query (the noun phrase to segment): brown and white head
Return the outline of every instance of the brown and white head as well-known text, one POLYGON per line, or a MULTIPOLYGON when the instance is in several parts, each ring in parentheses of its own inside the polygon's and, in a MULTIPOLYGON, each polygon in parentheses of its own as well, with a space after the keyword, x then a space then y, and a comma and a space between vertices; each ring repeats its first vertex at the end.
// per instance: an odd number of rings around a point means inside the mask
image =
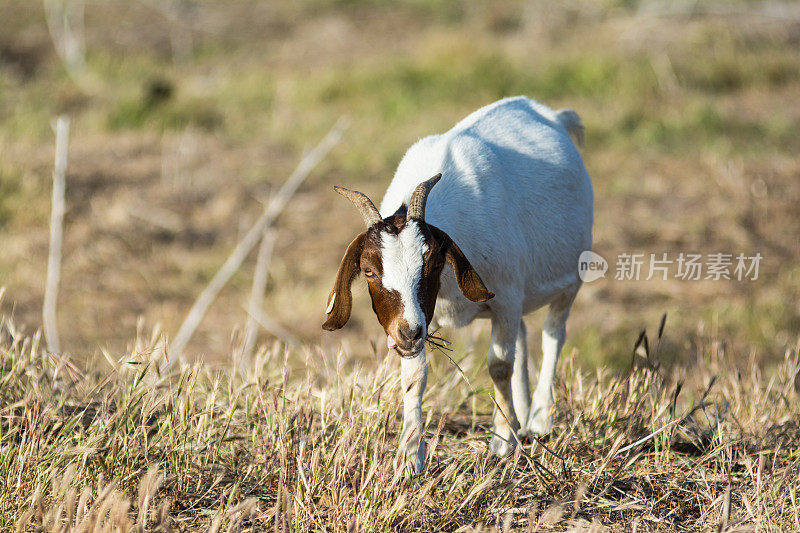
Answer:
POLYGON ((332 331, 343 327, 350 317, 352 304, 351 285, 356 276, 362 271, 367 281, 374 311, 387 336, 388 347, 403 357, 413 357, 423 350, 440 286, 440 276, 446 262, 452 266, 458 286, 465 297, 474 302, 485 302, 493 297, 461 250, 445 232, 425 222, 425 206, 429 192, 442 176, 438 174, 416 187, 407 206, 403 205, 392 215, 384 219, 366 194, 336 186, 335 190, 350 200, 359 210, 368 228, 351 242, 344 255, 328 300, 327 317, 322 329, 332 331))

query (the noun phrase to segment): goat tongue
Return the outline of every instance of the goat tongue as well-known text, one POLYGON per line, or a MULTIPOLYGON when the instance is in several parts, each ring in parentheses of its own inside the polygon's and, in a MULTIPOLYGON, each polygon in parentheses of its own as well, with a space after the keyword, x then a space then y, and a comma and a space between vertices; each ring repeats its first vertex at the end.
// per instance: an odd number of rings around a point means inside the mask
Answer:
POLYGON ((390 349, 396 348, 397 344, 396 342, 391 335, 387 335, 387 347, 390 349))

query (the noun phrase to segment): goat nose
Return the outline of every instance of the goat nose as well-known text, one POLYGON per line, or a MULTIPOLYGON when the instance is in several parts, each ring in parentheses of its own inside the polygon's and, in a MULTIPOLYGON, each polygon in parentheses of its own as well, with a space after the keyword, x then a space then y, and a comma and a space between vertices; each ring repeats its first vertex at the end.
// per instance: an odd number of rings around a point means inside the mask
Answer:
POLYGON ((422 326, 417 326, 413 328, 399 328, 400 335, 404 340, 412 343, 417 341, 421 338, 422 334, 422 326))

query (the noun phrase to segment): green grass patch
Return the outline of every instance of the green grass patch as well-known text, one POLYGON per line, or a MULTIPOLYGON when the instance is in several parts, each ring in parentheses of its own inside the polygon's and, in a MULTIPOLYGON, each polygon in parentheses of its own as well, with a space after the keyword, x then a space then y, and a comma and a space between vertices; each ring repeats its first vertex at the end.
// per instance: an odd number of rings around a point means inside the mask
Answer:
POLYGON ((609 124, 587 120, 587 137, 589 145, 610 146, 635 146, 640 149, 668 153, 682 153, 702 151, 711 151, 723 154, 762 153, 766 151, 791 151, 800 148, 800 138, 796 133, 796 125, 789 120, 779 116, 764 121, 744 119, 737 113, 726 110, 712 101, 698 101, 693 105, 682 106, 678 109, 660 109, 649 106, 628 108, 609 124))
POLYGON ((128 128, 134 129, 146 126, 152 126, 162 129, 180 130, 192 126, 209 131, 215 130, 222 125, 223 119, 212 99, 195 97, 181 98, 175 95, 176 90, 170 81, 162 79, 153 79, 146 82, 140 95, 134 98, 121 100, 108 116, 108 127, 113 130, 128 128))
POLYGON ((712 94, 728 93, 754 87, 773 89, 800 81, 800 51, 784 48, 742 46, 737 49, 726 48, 722 50, 712 50, 705 54, 689 54, 677 57, 673 62, 676 78, 686 88, 712 94))
POLYGON ((655 85, 654 78, 643 63, 622 63, 618 59, 602 56, 581 56, 539 66, 516 61, 502 54, 460 50, 438 53, 420 60, 403 59, 392 63, 329 73, 317 83, 311 84, 319 87, 306 99, 328 104, 359 103, 372 107, 382 119, 392 122, 452 100, 454 97, 488 103, 503 97, 524 94, 546 101, 571 97, 599 98, 636 89, 646 91, 655 85))

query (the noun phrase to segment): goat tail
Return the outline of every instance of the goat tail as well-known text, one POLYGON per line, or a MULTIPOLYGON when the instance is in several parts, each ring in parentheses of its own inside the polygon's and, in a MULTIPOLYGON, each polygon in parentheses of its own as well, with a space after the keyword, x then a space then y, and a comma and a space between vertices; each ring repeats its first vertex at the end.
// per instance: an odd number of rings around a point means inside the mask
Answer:
POLYGON ((563 109, 556 112, 556 117, 558 121, 567 131, 574 141, 577 146, 582 147, 584 146, 585 138, 585 130, 579 115, 573 109, 563 109))

